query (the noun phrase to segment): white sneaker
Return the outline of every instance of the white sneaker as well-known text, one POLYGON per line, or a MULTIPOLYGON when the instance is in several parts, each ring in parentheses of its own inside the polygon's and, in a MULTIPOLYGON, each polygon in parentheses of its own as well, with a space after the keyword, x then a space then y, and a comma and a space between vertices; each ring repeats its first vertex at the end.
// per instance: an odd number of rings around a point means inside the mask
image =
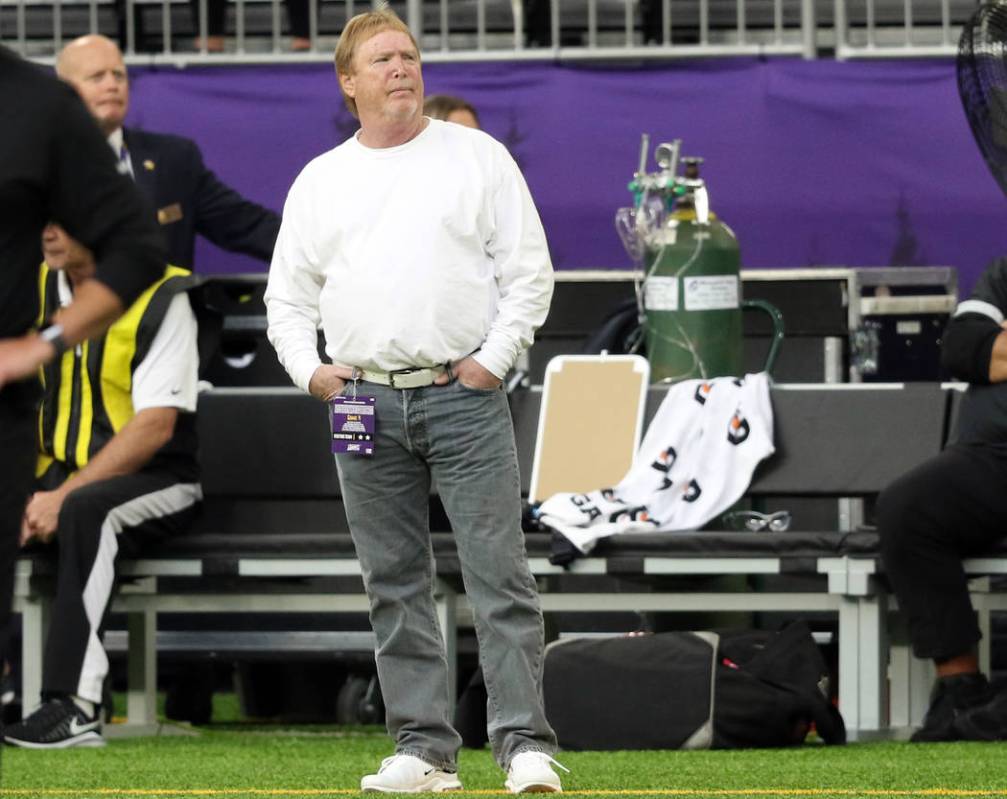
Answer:
POLYGON ((361 790, 365 792, 403 793, 438 792, 461 790, 462 785, 456 774, 441 770, 412 755, 396 754, 383 760, 380 768, 376 774, 364 776, 361 781, 361 790))
POLYGON ((522 751, 515 755, 511 761, 505 786, 511 793, 538 792, 563 792, 560 779, 551 766, 555 765, 569 774, 568 769, 544 752, 538 751, 522 751))

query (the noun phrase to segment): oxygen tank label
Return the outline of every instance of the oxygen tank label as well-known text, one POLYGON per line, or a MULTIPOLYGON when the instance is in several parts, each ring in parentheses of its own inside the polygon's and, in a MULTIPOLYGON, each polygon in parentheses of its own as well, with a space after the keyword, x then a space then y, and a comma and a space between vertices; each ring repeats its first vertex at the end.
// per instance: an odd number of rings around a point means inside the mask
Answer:
POLYGON ((718 276, 706 276, 688 277, 683 279, 684 299, 685 310, 690 311, 726 309, 737 309, 739 305, 739 277, 735 275, 722 275, 718 276))
POLYGON ((678 278, 653 276, 647 279, 645 284, 644 305, 647 310, 670 311, 677 311, 679 306, 678 278))

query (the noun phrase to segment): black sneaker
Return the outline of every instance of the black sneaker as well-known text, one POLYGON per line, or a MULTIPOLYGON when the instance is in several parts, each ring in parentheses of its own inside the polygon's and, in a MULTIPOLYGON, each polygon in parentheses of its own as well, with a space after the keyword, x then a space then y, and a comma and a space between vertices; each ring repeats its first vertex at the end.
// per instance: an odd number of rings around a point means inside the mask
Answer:
POLYGON ((958 740, 977 741, 988 741, 1007 740, 1007 693, 1001 684, 998 691, 995 686, 987 702, 968 709, 957 716, 953 725, 958 740))
POLYGON ((988 702, 993 694, 985 675, 978 673, 966 673, 938 679, 935 683, 931 695, 930 705, 925 717, 923 726, 912 735, 910 740, 914 742, 935 742, 963 740, 961 732, 955 725, 961 715, 988 702))
POLYGON ((91 718, 68 697, 49 698, 33 713, 21 722, 7 727, 4 733, 4 742, 14 746, 37 749, 105 746, 105 741, 101 734, 100 712, 91 718))

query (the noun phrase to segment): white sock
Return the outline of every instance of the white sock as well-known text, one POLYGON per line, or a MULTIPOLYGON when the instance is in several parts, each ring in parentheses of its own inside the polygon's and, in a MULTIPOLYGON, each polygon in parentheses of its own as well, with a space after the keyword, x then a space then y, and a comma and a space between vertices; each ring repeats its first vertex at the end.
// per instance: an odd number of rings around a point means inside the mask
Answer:
POLYGON ((74 704, 88 715, 89 719, 95 717, 95 703, 72 694, 71 698, 74 704))

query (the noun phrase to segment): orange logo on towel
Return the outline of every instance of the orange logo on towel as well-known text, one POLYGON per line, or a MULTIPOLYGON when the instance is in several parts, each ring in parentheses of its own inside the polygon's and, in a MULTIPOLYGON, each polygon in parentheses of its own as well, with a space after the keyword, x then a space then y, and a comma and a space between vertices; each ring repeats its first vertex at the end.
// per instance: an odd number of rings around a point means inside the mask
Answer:
POLYGON ((677 451, 671 446, 661 452, 652 464, 652 468, 665 474, 661 485, 656 489, 660 491, 667 489, 672 485, 672 481, 667 476, 675 462, 677 458, 677 451))
POLYGON ((736 411, 729 422, 727 437, 729 442, 734 445, 738 445, 745 441, 749 436, 750 432, 750 425, 745 417, 741 415, 740 411, 736 411))

